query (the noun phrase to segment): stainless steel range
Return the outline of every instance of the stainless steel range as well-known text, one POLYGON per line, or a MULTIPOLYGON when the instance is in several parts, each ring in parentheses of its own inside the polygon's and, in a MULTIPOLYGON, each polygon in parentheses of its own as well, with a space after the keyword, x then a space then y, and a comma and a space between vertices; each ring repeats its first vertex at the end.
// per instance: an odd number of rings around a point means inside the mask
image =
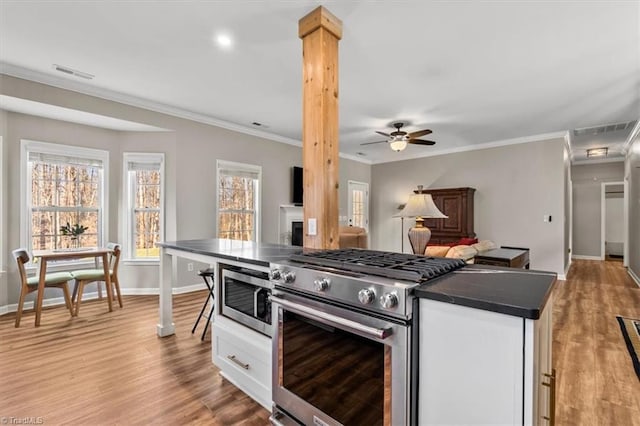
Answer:
POLYGON ((291 256, 289 260, 272 266, 270 277, 274 287, 272 294, 274 331, 273 342, 273 411, 271 422, 277 425, 299 424, 312 425, 403 425, 416 424, 417 348, 417 301, 412 290, 421 283, 464 266, 464 262, 458 259, 447 259, 359 249, 321 250, 310 250, 291 256))

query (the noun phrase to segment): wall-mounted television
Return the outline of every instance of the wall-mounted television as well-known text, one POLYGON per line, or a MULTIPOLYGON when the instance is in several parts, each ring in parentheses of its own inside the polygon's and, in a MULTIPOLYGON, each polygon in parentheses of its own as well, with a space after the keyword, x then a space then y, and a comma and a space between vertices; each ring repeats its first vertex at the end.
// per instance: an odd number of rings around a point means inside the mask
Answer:
POLYGON ((292 169, 292 204, 301 206, 303 203, 303 168, 295 166, 292 169))

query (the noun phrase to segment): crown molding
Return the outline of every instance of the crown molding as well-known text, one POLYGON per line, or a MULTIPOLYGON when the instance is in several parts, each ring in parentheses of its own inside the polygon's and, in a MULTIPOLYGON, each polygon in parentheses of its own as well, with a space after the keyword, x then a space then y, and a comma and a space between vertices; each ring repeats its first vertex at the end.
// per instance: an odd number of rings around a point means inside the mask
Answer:
POLYGON ((153 101, 98 87, 79 81, 73 81, 63 77, 59 77, 0 61, 0 73, 19 78, 103 99, 120 103, 139 108, 218 127, 291 145, 301 146, 301 142, 295 139, 285 137, 223 120, 217 118, 153 101))
POLYGON ((534 142, 539 142, 552 139, 561 138, 565 138, 567 131, 562 131, 537 135, 527 136, 510 139, 466 146, 449 149, 441 150, 434 152, 423 154, 416 154, 400 160, 376 161, 372 162, 372 164, 379 164, 423 158, 445 155, 449 154, 465 152, 512 145, 534 142))
POLYGON ((623 154, 625 154, 629 153, 632 145, 634 141, 640 137, 640 117, 636 122, 635 126, 629 134, 623 146, 623 154))
MULTIPOLYGON (((230 122, 206 115, 141 98, 98 87, 79 81, 73 81, 63 77, 59 77, 0 61, 0 74, 6 75, 55 87, 107 100, 188 120, 214 126, 241 133, 295 146, 302 147, 302 141, 282 136, 230 122)), ((373 164, 370 160, 349 154, 339 153, 339 157, 366 164, 373 164)))

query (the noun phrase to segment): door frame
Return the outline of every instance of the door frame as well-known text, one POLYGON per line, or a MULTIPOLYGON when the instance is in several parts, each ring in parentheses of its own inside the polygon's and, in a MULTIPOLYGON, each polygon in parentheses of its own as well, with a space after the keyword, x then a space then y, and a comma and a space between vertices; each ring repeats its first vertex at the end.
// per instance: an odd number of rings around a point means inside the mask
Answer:
POLYGON ((606 186, 623 185, 623 264, 626 265, 627 260, 628 232, 628 190, 626 181, 617 181, 613 182, 601 182, 601 245, 600 256, 601 260, 605 260, 606 218, 606 186))
POLYGON ((352 203, 353 199, 352 194, 352 186, 365 186, 365 225, 364 227, 367 233, 369 233, 370 221, 370 188, 368 182, 364 182, 352 180, 348 180, 347 185, 347 224, 351 226, 350 222, 353 210, 352 207, 352 203))

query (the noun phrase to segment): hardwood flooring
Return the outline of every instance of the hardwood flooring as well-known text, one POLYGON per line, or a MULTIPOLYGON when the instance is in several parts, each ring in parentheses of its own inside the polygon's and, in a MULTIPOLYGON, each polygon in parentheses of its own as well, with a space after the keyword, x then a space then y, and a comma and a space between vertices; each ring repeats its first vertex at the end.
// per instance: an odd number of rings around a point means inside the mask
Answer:
POLYGON ((557 371, 557 425, 640 425, 640 381, 635 373, 618 324, 615 317, 619 315, 634 318, 640 318, 640 289, 628 275, 621 262, 574 260, 566 281, 560 282, 556 289, 556 301, 553 313, 554 334, 553 349, 553 364, 557 371))
MULTIPOLYGON (((41 419, 44 424, 112 425, 140 425, 155 424, 268 425, 268 412, 220 376, 211 361, 211 344, 209 336, 201 343, 199 333, 192 335, 190 330, 207 292, 174 296, 175 336, 160 339, 155 335, 158 307, 157 296, 129 296, 124 298, 124 308, 108 313, 105 301, 86 301, 79 317, 71 318, 64 306, 44 309, 41 327, 34 328, 34 312, 25 312, 20 329, 14 328, 15 314, 0 316, 0 419, 33 419, 32 424, 41 419)), ((553 362, 558 374, 557 425, 601 425, 640 426, 640 380, 635 376, 615 315, 640 318, 640 288, 629 278, 621 263, 575 260, 566 281, 557 283, 555 303, 553 362)))
POLYGON ((98 425, 108 424, 139 425, 157 424, 268 425, 268 412, 218 374, 218 369, 212 364, 210 335, 201 343, 202 320, 194 336, 190 331, 206 296, 206 291, 174 296, 174 317, 177 329, 174 337, 156 338, 155 328, 158 317, 158 296, 130 296, 124 298, 124 308, 108 313, 105 300, 84 302, 80 316, 72 318, 63 306, 44 310, 40 328, 33 327, 34 313, 26 312, 20 328, 14 328, 15 313, 0 317, 0 419, 40 418, 45 425, 63 424, 98 425))

